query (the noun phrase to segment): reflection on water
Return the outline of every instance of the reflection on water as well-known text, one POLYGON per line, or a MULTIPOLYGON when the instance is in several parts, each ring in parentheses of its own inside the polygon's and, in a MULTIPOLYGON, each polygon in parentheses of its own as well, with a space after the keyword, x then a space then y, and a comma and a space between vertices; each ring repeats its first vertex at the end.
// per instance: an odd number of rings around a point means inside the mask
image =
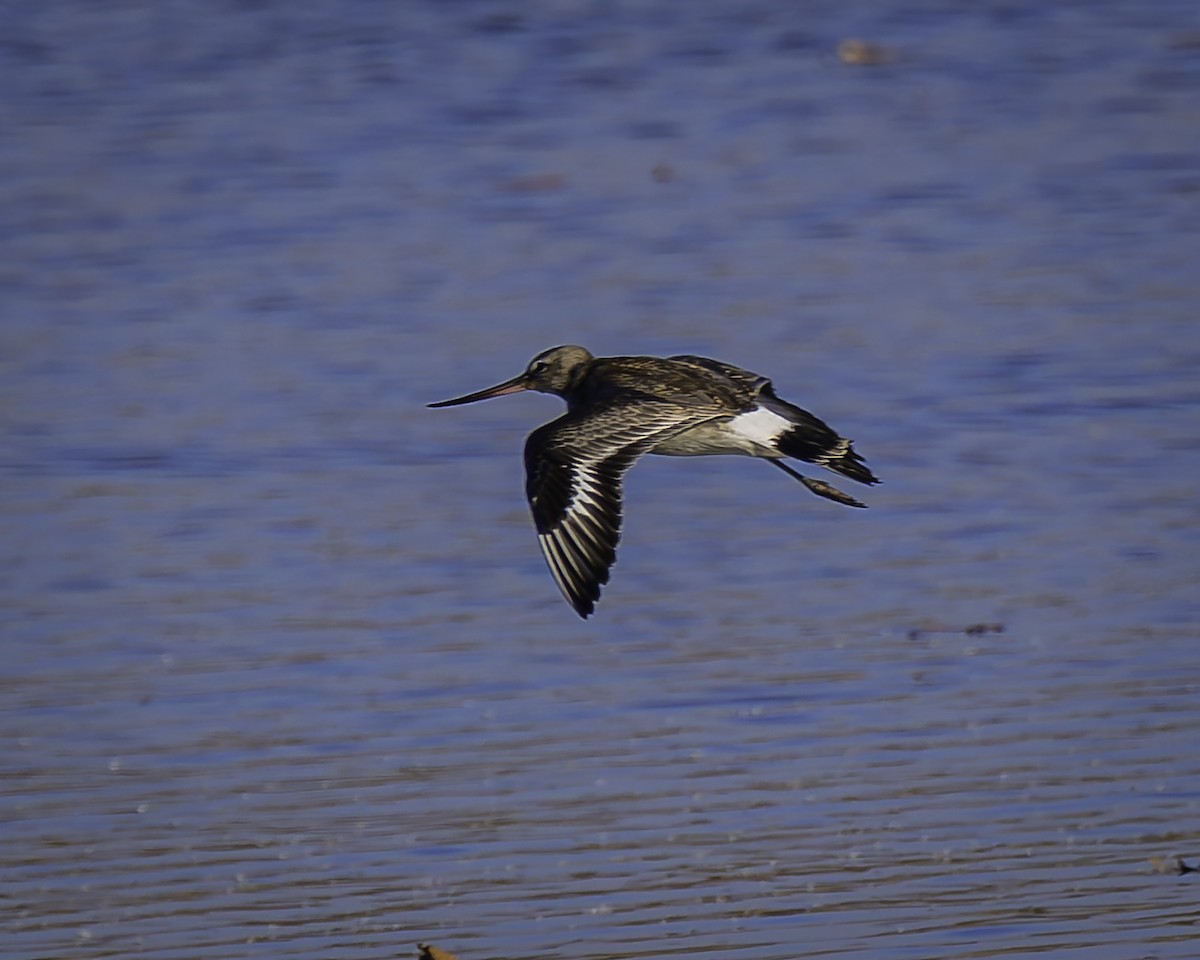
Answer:
POLYGON ((69 3, 26 5, 6 26, 3 166, 2 489, 1 859, 7 957, 386 957, 432 942, 468 960, 490 957, 982 957, 1021 954, 1189 958, 1195 939, 1195 877, 1161 865, 1196 860, 1198 636, 1196 213, 1200 167, 1189 139, 1200 68, 1182 4, 993 10, 881 5, 823 11, 737 4, 512 8, 466 2, 448 6, 176 5, 150 11, 69 3), (630 475, 621 561, 596 619, 578 623, 545 575, 522 498, 521 441, 562 406, 530 395, 447 421, 420 405, 509 375, 540 348, 580 341, 598 354, 696 352, 759 370, 849 434, 883 479, 866 512, 838 509, 749 460, 651 458, 630 475), (881 43, 882 63, 845 63, 841 42, 881 43))

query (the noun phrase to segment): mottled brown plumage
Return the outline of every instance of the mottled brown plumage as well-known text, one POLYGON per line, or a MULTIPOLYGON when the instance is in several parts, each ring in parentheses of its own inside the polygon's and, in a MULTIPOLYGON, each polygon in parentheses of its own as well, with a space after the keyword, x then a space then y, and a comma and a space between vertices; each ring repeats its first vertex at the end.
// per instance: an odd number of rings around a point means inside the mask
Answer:
POLYGON ((459 960, 454 954, 434 946, 421 943, 418 943, 418 960, 459 960))

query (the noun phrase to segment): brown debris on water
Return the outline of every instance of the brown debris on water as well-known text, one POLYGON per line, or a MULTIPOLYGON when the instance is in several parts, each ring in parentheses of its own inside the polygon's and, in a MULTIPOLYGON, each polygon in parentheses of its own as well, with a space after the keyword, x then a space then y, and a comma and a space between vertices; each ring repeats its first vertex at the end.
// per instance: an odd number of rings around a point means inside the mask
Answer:
POLYGON ((1181 856, 1174 855, 1166 857, 1153 857, 1148 860, 1154 872, 1159 874, 1180 876, 1189 873, 1200 872, 1200 868, 1187 864, 1181 856))
POLYGON ((848 38, 840 43, 837 48, 838 59, 844 64, 851 66, 876 66, 892 62, 895 58, 892 50, 882 44, 857 38, 848 38))
POLYGON ((449 952, 428 944, 418 943, 418 960, 458 960, 457 957, 449 952))

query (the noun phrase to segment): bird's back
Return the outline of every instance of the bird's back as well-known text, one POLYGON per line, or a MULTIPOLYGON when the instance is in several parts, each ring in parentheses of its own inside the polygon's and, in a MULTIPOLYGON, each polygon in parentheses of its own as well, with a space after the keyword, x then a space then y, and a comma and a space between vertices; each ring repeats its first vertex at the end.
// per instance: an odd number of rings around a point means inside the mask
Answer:
POLYGON ((666 358, 637 356, 598 358, 590 365, 586 376, 568 399, 569 407, 605 407, 613 404, 668 403, 691 409, 710 408, 714 415, 733 413, 743 410, 752 403, 759 384, 769 382, 744 370, 704 358, 687 356, 666 358))

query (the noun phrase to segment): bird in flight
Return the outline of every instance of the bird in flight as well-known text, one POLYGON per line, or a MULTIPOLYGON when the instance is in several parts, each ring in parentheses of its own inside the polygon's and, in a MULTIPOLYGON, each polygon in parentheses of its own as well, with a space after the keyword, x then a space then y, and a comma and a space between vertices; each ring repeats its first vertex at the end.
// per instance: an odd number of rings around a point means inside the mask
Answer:
POLYGON ((529 390, 557 395, 567 402, 567 413, 532 432, 525 445, 526 489, 541 548, 553 578, 567 601, 583 619, 592 613, 615 560, 622 516, 622 481, 626 472, 644 453, 677 456, 742 455, 765 459, 817 495, 854 508, 865 504, 825 482, 805 476, 784 461, 785 457, 815 464, 866 485, 879 482, 850 443, 813 414, 778 398, 769 379, 720 361, 689 355, 662 358, 647 356, 595 357, 583 347, 565 344, 537 354, 520 375, 493 387, 427 406, 436 408, 458 405, 529 390))

